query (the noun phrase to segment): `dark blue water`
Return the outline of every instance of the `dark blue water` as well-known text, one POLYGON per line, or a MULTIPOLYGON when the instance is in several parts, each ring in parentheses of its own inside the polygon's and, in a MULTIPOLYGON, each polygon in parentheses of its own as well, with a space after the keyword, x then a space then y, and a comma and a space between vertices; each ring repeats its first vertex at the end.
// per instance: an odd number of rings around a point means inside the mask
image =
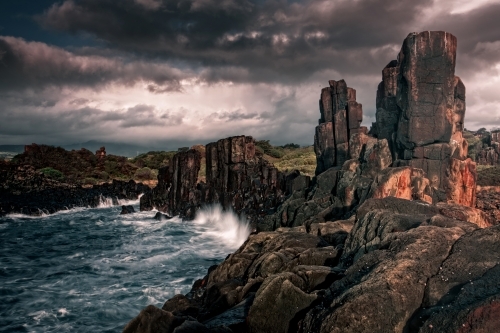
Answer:
POLYGON ((141 309, 150 304, 161 307, 167 299, 179 293, 188 293, 194 280, 204 276, 209 266, 220 262, 243 242, 248 234, 247 228, 232 215, 223 213, 217 208, 203 211, 195 221, 184 222, 177 218, 162 222, 151 219, 155 212, 144 212, 127 215, 119 215, 121 207, 105 207, 93 209, 78 209, 43 217, 8 216, 0 219, 0 332, 120 332, 128 321, 137 315, 141 309))

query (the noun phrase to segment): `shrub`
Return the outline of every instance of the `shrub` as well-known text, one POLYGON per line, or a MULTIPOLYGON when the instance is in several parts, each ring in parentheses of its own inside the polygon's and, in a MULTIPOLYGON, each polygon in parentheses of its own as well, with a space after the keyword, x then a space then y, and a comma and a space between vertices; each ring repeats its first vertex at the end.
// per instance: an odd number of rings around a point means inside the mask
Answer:
POLYGON ((274 148, 269 142, 269 140, 259 140, 255 142, 256 147, 260 147, 264 152, 264 153, 269 155, 270 151, 274 148))
POLYGON ((299 144, 289 143, 287 145, 286 143, 283 147, 282 145, 282 148, 287 149, 296 149, 300 148, 300 145, 299 144))
POLYGON ((146 167, 139 169, 135 172, 134 178, 138 180, 151 180, 155 179, 155 176, 153 172, 150 168, 146 167))
POLYGON ((94 178, 88 177, 86 178, 84 178, 82 182, 83 185, 95 185, 99 182, 94 178))
POLYGON ((486 166, 478 165, 477 168, 477 185, 484 186, 500 186, 500 166, 486 166))
POLYGON ((278 158, 282 158, 285 154, 285 153, 282 149, 276 148, 272 148, 267 154, 271 156, 271 157, 278 158))
POLYGON ((99 173, 99 179, 104 180, 105 180, 105 181, 109 179, 109 174, 105 171, 103 171, 99 173))
POLYGON ((58 170, 55 169, 50 167, 45 167, 47 168, 40 169, 40 173, 41 171, 46 177, 60 181, 64 179, 64 174, 58 170))

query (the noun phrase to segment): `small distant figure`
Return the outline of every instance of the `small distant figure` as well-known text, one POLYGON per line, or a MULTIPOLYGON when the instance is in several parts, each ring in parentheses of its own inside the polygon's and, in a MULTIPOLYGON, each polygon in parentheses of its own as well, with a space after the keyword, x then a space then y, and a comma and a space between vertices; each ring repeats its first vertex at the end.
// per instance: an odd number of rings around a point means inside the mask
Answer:
POLYGON ((120 214, 121 215, 135 213, 134 207, 131 205, 123 205, 122 208, 122 210, 120 214))
POLYGON ((105 147, 102 147, 98 150, 97 150, 95 154, 96 156, 99 160, 105 158, 106 156, 106 154, 105 147))

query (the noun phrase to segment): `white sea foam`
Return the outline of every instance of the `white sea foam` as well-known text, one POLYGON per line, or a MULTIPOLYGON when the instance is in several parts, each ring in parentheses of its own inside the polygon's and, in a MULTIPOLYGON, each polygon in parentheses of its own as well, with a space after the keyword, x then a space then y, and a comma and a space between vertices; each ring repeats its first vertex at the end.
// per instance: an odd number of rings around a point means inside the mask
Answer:
POLYGON ((205 235, 219 239, 223 241, 225 246, 231 249, 235 249, 242 245, 243 243, 248 237, 251 231, 248 222, 245 220, 240 220, 236 214, 232 211, 224 211, 221 206, 217 204, 217 205, 206 206, 197 212, 194 222, 195 225, 207 227, 203 235, 205 235))
POLYGON ((69 314, 69 311, 65 308, 60 308, 58 311, 58 313, 62 316, 60 317, 64 317, 65 315, 69 314))
POLYGON ((142 194, 137 197, 139 198, 134 200, 120 199, 108 197, 100 196, 99 201, 97 208, 107 208, 122 205, 136 205, 140 203, 140 198, 142 194))

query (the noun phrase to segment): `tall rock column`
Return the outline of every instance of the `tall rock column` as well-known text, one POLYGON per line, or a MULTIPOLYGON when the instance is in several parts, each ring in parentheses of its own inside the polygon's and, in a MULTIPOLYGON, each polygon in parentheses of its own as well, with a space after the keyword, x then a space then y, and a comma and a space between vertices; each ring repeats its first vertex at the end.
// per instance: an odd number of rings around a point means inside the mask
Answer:
POLYGON ((468 206, 475 206, 476 171, 474 162, 467 158, 468 147, 467 142, 462 136, 465 111, 465 86, 455 72, 457 42, 456 37, 446 32, 438 31, 426 31, 419 33, 411 33, 404 41, 397 61, 392 61, 383 71, 383 79, 377 93, 377 108, 375 132, 378 138, 386 138, 390 143, 393 156, 397 159, 395 165, 406 165, 423 169, 429 179, 434 190, 437 201, 450 201, 468 206))
POLYGON ((193 149, 183 152, 179 152, 175 154, 169 166, 165 167, 159 169, 158 180, 157 186, 150 192, 141 197, 140 202, 140 210, 150 210, 155 208, 160 211, 165 212, 172 216, 177 215, 193 218, 195 210, 200 203, 200 194, 197 188, 197 183, 198 175, 201 165, 201 153, 193 149))
POLYGON ((254 138, 247 136, 235 136, 207 144, 206 149, 206 158, 207 164, 206 178, 208 191, 204 200, 207 203, 220 203, 226 208, 230 207, 238 213, 242 212, 250 215, 263 209, 275 207, 279 196, 284 192, 284 175, 264 159, 257 155, 254 138))
MULTIPOLYGON (((376 101, 376 112, 375 135, 380 139, 385 139, 388 141, 391 151, 395 151, 395 134, 397 130, 399 119, 399 109, 396 102, 397 86, 399 71, 398 61, 393 60, 382 70, 382 81, 378 87, 376 101)), ((394 154, 392 157, 395 158, 394 154)))
POLYGON ((321 94, 319 104, 321 117, 315 132, 314 147, 317 159, 316 175, 334 166, 341 166, 349 157, 349 140, 351 134, 362 132, 366 132, 366 128, 361 128, 360 126, 362 119, 362 105, 356 102, 356 91, 348 87, 344 80, 337 81, 329 80, 329 87, 323 88, 321 94))

